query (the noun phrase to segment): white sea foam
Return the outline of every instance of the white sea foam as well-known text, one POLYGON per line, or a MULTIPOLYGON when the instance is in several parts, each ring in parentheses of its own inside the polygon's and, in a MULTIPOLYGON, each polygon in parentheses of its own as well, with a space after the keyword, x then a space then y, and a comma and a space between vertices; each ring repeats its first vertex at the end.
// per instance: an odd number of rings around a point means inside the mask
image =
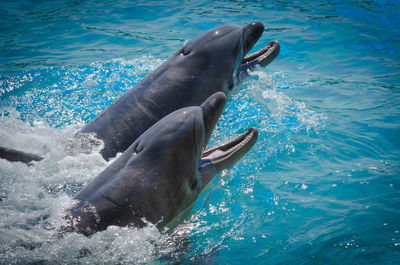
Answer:
MULTIPOLYGON (((102 171, 110 162, 105 162, 99 153, 101 146, 89 150, 71 150, 71 146, 85 147, 85 139, 75 137, 75 133, 81 125, 80 113, 72 115, 71 110, 77 102, 85 108, 89 105, 88 100, 95 101, 113 100, 121 92, 113 91, 112 86, 116 83, 126 89, 160 64, 161 60, 150 57, 142 57, 134 60, 115 59, 103 64, 95 63, 85 68, 69 67, 62 73, 58 73, 60 80, 55 83, 45 83, 45 87, 36 87, 19 96, 12 98, 17 102, 27 102, 32 106, 38 106, 37 113, 31 113, 24 118, 13 106, 2 108, 0 118, 0 142, 2 146, 40 155, 45 159, 30 166, 20 163, 13 163, 0 159, 0 259, 12 263, 42 261, 49 263, 147 263, 173 251, 179 243, 194 227, 200 225, 195 222, 186 222, 177 228, 172 235, 161 234, 153 225, 140 229, 113 227, 89 237, 74 233, 66 233, 60 236, 58 230, 64 223, 65 210, 73 203, 72 196, 102 171), (42 118, 37 114, 44 110, 37 102, 38 97, 54 110, 45 113, 42 118), (60 119, 60 123, 72 124, 55 128, 49 125, 49 119, 60 119), (64 91, 75 91, 69 96, 64 95, 64 91), (70 122, 76 118, 79 122, 70 122), (45 93, 53 93, 51 97, 45 93)), ((257 111, 251 108, 253 103, 237 100, 239 112, 230 111, 222 116, 222 137, 231 137, 223 127, 233 127, 243 121, 250 109, 255 112, 248 118, 255 121, 259 130, 273 131, 280 127, 279 131, 311 129, 319 126, 323 117, 307 108, 306 104, 291 98, 283 92, 276 89, 271 76, 263 70, 257 69, 251 73, 253 77, 241 89, 238 97, 248 94, 262 104, 269 113, 268 119, 257 120, 257 111), (277 126, 269 126, 266 121, 273 119, 277 126), (236 115, 242 115, 239 120, 236 115)), ((289 143, 283 143, 289 149, 295 149, 289 143)), ((18 84, 14 86, 10 91, 17 88, 18 84)), ((26 85, 27 79, 20 85, 26 85)), ((190 220, 195 220, 197 213, 190 220)), ((272 145, 273 151, 278 148, 272 145)))
POLYGON ((163 61, 149 56, 143 56, 132 60, 116 59, 103 63, 94 63, 88 66, 71 66, 58 69, 53 68, 37 72, 34 79, 31 73, 24 73, 19 77, 10 77, 1 84, 4 89, 3 94, 19 89, 26 92, 12 94, 8 100, 3 100, 0 112, 0 146, 40 155, 45 159, 30 166, 20 162, 12 163, 0 158, 0 260, 7 263, 44 262, 49 264, 60 263, 114 264, 119 263, 146 263, 159 257, 170 251, 170 244, 165 242, 167 236, 159 232, 155 226, 150 225, 142 229, 111 227, 90 237, 74 233, 59 234, 58 229, 65 224, 63 217, 70 206, 74 203, 72 199, 75 194, 113 161, 106 162, 99 153, 101 144, 87 150, 88 142, 94 142, 93 137, 85 138, 74 136, 84 122, 82 117, 86 110, 99 112, 106 101, 113 101, 123 90, 127 90, 163 61))
POLYGON ((31 125, 20 121, 18 111, 8 111, 9 115, 0 117, 0 122, 3 126, 0 130, 0 141, 3 146, 37 154, 45 157, 41 162, 34 162, 32 167, 20 162, 13 163, 0 158, 0 261, 8 263, 19 263, 44 261, 49 264, 62 263, 68 264, 75 263, 91 264, 136 263, 147 263, 171 251, 172 246, 165 242, 167 236, 159 232, 155 226, 150 225, 142 229, 113 227, 89 237, 74 233, 59 234, 58 229, 65 224, 63 217, 66 211, 73 203, 72 196, 84 185, 90 181, 111 163, 104 160, 96 149, 89 153, 76 153, 72 155, 67 149, 72 144, 81 144, 74 136, 77 127, 53 128, 43 123, 39 125, 31 125))

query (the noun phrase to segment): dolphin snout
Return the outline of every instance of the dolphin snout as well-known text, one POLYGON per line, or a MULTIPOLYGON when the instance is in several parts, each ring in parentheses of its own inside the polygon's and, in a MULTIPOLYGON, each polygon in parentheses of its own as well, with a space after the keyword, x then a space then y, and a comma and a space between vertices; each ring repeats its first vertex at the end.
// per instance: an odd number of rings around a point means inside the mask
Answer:
POLYGON ((244 28, 244 39, 243 37, 244 43, 244 54, 246 54, 252 49, 254 45, 258 40, 260 38, 264 31, 264 25, 260 22, 256 21, 249 24, 244 28))
POLYGON ((205 143, 207 144, 211 136, 213 130, 220 116, 225 105, 226 99, 226 95, 222 92, 217 92, 211 96, 204 102, 200 105, 203 111, 203 117, 205 136, 205 143))

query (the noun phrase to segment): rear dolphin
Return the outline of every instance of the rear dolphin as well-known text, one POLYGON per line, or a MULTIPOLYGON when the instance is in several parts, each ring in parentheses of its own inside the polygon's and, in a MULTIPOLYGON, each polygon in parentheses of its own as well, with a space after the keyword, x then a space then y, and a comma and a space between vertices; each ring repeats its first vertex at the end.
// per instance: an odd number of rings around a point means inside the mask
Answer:
POLYGON ((254 128, 249 129, 243 134, 230 142, 204 151, 213 130, 220 116, 225 103, 225 95, 220 92, 211 96, 200 106, 180 109, 166 116, 141 135, 125 152, 82 190, 75 198, 77 202, 69 212, 67 219, 75 231, 88 235, 105 229, 111 225, 124 226, 131 225, 140 227, 145 224, 144 219, 160 228, 171 222, 174 218, 189 209, 206 185, 221 171, 234 165, 251 147, 257 139, 258 131, 254 128))
POLYGON ((40 161, 44 158, 34 154, 33 154, 17 150, 8 148, 0 147, 0 158, 5 159, 11 162, 22 162, 27 164, 28 165, 32 165, 32 161, 40 161))
POLYGON ((228 93, 249 74, 246 72, 257 64, 264 66, 271 62, 279 53, 279 45, 278 41, 273 41, 257 52, 247 56, 246 55, 261 36, 264 30, 263 24, 259 22, 253 22, 243 28, 235 26, 223 26, 212 29, 199 36, 186 44, 164 63, 134 87, 128 91, 95 118, 80 131, 84 133, 95 133, 98 138, 104 141, 104 147, 101 151, 102 156, 107 160, 113 157, 119 152, 124 152, 138 137, 159 120, 175 110, 190 106, 198 106, 207 98, 217 92, 228 93))
MULTIPOLYGON (((101 151, 102 156, 107 160, 113 157, 119 152, 123 152, 145 131, 162 118, 175 110, 189 106, 198 106, 208 97, 214 93, 221 91, 227 94, 239 83, 243 81, 248 75, 248 69, 252 69, 256 65, 266 66, 279 55, 280 46, 277 41, 273 41, 257 52, 247 55, 264 31, 264 25, 259 22, 253 22, 243 28, 235 26, 223 26, 212 29, 194 39, 186 44, 164 63, 134 87, 128 91, 79 131, 85 133, 93 133, 104 142, 104 147, 101 151)), ((20 161, 25 162, 26 158, 31 159, 30 153, 25 157, 23 152, 18 151, 24 156, 16 156, 8 152, 0 157, 12 161, 20 161)), ((34 155, 34 160, 38 161, 44 158, 34 155)))

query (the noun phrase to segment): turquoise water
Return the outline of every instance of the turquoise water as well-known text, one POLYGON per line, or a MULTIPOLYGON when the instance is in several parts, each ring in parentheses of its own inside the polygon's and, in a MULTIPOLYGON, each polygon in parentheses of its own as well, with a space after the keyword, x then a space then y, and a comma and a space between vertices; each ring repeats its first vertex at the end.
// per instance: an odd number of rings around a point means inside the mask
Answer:
POLYGON ((3 1, 0 5, 0 145, 44 155, 46 159, 30 167, 0 160, 0 264, 108 264, 112 263, 125 264, 139 263, 162 264, 176 262, 206 264, 400 264, 400 3, 395 0, 355 1, 158 1, 3 1), (281 54, 265 69, 255 69, 249 79, 232 93, 212 139, 212 143, 220 143, 244 131, 247 127, 256 126, 260 133, 257 143, 235 167, 222 173, 199 199, 187 220, 173 231, 164 233, 151 226, 141 229, 112 227, 89 238, 71 233, 59 238, 54 228, 62 224, 63 210, 68 207, 74 194, 108 165, 97 152, 70 156, 64 151, 78 129, 164 61, 187 41, 213 27, 226 24, 244 25, 255 20, 264 22, 265 31, 255 49, 276 38, 281 44, 281 54))

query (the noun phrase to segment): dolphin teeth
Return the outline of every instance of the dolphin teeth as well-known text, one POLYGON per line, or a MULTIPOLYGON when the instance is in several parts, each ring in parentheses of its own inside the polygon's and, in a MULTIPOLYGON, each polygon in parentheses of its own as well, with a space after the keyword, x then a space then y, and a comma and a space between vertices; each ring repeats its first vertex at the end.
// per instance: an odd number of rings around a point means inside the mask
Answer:
POLYGON ((210 147, 204 150, 202 156, 203 159, 206 158, 212 159, 210 158, 220 157, 231 154, 244 147, 258 134, 256 129, 254 128, 249 128, 247 131, 239 136, 228 142, 215 147, 210 147))
POLYGON ((226 153, 230 153, 236 150, 241 148, 242 147, 247 144, 252 137, 252 134, 250 134, 246 136, 244 140, 239 143, 239 144, 234 146, 228 150, 224 152, 226 153))
POLYGON ((280 47, 280 45, 278 41, 272 41, 269 43, 261 49, 255 52, 245 56, 242 61, 242 65, 247 64, 253 65, 254 64, 259 64, 262 66, 264 66, 271 62, 279 53, 280 47))

